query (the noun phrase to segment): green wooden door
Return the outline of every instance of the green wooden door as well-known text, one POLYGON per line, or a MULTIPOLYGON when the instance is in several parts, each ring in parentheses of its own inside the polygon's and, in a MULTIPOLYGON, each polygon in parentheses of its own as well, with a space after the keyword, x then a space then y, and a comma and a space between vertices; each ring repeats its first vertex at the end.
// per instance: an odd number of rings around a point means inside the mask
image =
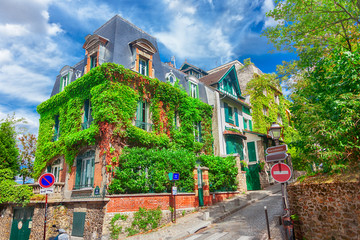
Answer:
POLYGON ((199 202, 199 206, 204 206, 203 191, 203 185, 202 170, 198 168, 197 170, 198 176, 198 194, 199 202))
POLYGON ((28 240, 30 235, 32 224, 33 210, 35 209, 31 208, 17 208, 15 209, 14 210, 14 215, 11 229, 10 240, 28 240))
POLYGON ((254 164, 250 165, 250 163, 246 169, 245 167, 246 173, 246 178, 247 190, 261 190, 260 180, 259 173, 259 166, 258 164, 254 164))
POLYGON ((84 233, 84 228, 85 222, 86 212, 74 212, 73 215, 72 236, 80 237, 83 237, 84 233))

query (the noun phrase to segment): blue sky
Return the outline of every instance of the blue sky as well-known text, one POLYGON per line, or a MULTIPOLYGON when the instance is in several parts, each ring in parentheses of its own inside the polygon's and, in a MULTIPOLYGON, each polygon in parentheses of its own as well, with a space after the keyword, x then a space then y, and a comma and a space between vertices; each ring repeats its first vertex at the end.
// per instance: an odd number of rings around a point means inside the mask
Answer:
POLYGON ((267 11, 274 8, 274 0, 130 0, 89 0, 85 1, 81 0, 2 0, 0 10, 0 119, 15 112, 17 117, 23 117, 27 119, 30 132, 37 133, 39 116, 36 112, 36 106, 49 98, 56 76, 64 65, 73 65, 85 56, 83 46, 85 35, 90 34, 113 16, 118 14, 150 34, 157 38, 162 61, 169 61, 171 56, 175 56, 177 68, 186 60, 190 63, 207 70, 236 59, 241 60, 251 57, 252 62, 264 72, 268 73, 275 72, 276 66, 284 60, 295 59, 294 55, 286 53, 269 53, 273 48, 267 41, 266 37, 260 37, 261 32, 268 26, 272 26, 276 23, 264 15, 267 11))

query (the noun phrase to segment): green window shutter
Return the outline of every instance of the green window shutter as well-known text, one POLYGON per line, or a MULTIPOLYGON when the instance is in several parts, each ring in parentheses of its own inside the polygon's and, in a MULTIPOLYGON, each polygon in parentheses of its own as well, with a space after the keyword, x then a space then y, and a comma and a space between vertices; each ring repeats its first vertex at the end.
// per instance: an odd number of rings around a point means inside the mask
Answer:
POLYGON ((137 105, 136 118, 137 121, 141 121, 142 123, 142 102, 143 101, 139 100, 137 105))
POLYGON ((235 125, 238 126, 239 126, 238 112, 237 108, 234 108, 235 116, 235 125))
POLYGON ((199 98, 199 87, 200 86, 196 85, 196 94, 197 94, 196 98, 199 98))
POLYGON ((198 127, 199 131, 198 135, 199 133, 199 142, 202 142, 202 137, 201 126, 201 122, 202 121, 198 122, 198 127))
POLYGON ((235 144, 236 152, 240 155, 240 159, 243 160, 244 160, 243 146, 242 141, 240 138, 237 137, 233 140, 235 140, 235 144))
POLYGON ((232 151, 232 142, 229 137, 226 137, 226 154, 230 154, 232 151))
POLYGON ((249 162, 255 162, 257 161, 256 156, 255 142, 249 142, 247 143, 248 151, 249 162))
POLYGON ((253 121, 249 120, 249 128, 251 132, 253 130, 252 126, 252 122, 253 121))
POLYGON ((47 166, 47 173, 51 173, 51 166, 47 166))
POLYGON ((88 121, 89 117, 88 115, 89 111, 89 99, 86 99, 84 105, 84 123, 86 123, 88 121))
POLYGON ((83 237, 84 233, 84 228, 85 222, 86 212, 74 212, 73 215, 73 219, 72 234, 70 235, 78 237, 83 237))
POLYGON ((94 178, 95 164, 95 158, 92 158, 91 161, 91 174, 90 172, 91 178, 91 186, 93 187, 94 182, 94 178))
POLYGON ((75 186, 77 186, 78 187, 81 183, 81 176, 82 168, 81 170, 82 166, 82 160, 81 158, 77 158, 76 161, 76 171, 75 186))
POLYGON ((63 91, 62 90, 63 82, 63 77, 61 77, 60 80, 59 92, 63 91))
POLYGON ((225 116, 225 121, 228 122, 229 122, 229 115, 228 108, 228 104, 224 102, 224 106, 225 116))
POLYGON ((191 86, 192 84, 189 80, 189 96, 191 96, 192 89, 191 86))
POLYGON ((249 128, 247 126, 247 122, 245 118, 243 118, 244 129, 245 129, 249 128))

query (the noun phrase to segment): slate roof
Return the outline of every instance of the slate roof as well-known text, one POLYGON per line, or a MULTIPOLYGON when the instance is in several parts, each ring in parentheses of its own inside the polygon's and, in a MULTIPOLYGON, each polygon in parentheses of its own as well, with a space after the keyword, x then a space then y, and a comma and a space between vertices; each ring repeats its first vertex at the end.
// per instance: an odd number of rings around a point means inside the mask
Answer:
POLYGON ((203 82, 206 85, 210 86, 216 83, 226 74, 230 67, 226 68, 225 68, 217 72, 210 74, 199 79, 199 81, 203 82))

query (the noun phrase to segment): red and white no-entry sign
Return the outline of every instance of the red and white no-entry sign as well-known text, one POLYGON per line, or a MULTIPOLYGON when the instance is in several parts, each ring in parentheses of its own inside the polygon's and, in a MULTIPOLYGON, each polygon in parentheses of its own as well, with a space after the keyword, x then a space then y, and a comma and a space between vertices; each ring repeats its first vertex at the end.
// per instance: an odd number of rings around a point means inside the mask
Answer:
POLYGON ((291 170, 289 166, 285 164, 281 163, 278 163, 274 165, 273 166, 271 169, 271 174, 275 181, 276 180, 278 182, 283 183, 288 181, 291 177, 291 170))

